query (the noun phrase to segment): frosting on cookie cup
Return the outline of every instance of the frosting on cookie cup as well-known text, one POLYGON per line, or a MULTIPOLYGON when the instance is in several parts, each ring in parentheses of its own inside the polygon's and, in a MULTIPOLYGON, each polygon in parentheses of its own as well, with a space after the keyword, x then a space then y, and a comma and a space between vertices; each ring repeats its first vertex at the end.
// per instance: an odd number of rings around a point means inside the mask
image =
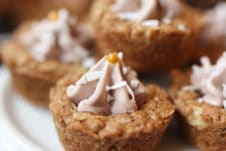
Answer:
POLYGON ((92 9, 91 18, 94 28, 95 26, 98 50, 103 54, 107 54, 116 50, 124 53, 126 63, 139 72, 166 72, 173 68, 185 66, 190 60, 195 50, 191 48, 197 41, 204 23, 204 18, 203 14, 196 10, 191 8, 186 5, 182 4, 176 0, 171 3, 176 5, 174 6, 168 5, 166 4, 172 2, 165 0, 163 5, 162 3, 163 10, 167 6, 168 14, 161 10, 157 9, 157 16, 153 13, 146 18, 144 14, 140 19, 139 15, 140 9, 132 8, 128 10, 124 6, 125 10, 121 11, 120 7, 118 7, 116 0, 98 0, 94 5, 92 9), (174 9, 174 7, 178 7, 179 4, 179 9, 174 9), (195 25, 193 22, 195 19, 195 25))
MULTIPOLYGON (((120 74, 115 74, 116 69, 118 69, 120 58, 116 59, 117 54, 111 54, 104 57, 85 74, 76 83, 76 75, 67 76, 59 81, 55 87, 51 90, 50 97, 51 102, 49 106, 52 113, 59 136, 61 141, 64 146, 65 150, 71 151, 94 150, 102 151, 115 149, 116 150, 145 150, 143 151, 153 150, 158 145, 165 130, 172 118, 174 111, 174 106, 169 102, 167 93, 158 86, 155 85, 143 86, 139 83, 123 84, 119 81, 115 81, 110 78, 119 79, 120 74), (139 97, 138 93, 132 93, 144 88, 145 88, 145 92, 140 93, 145 95, 145 97, 139 97), (106 75, 108 76, 111 82, 105 81, 106 75), (106 71, 99 75, 97 71, 106 71), (113 86, 108 87, 108 84, 113 84, 113 86), (107 96, 112 93, 112 98, 107 96), (101 89, 103 85, 107 89, 101 89), (112 78, 111 74, 115 75, 112 78), (101 95, 98 94, 100 90, 101 95), (131 88, 136 85, 137 87, 131 88), (91 90, 95 87, 94 91, 91 90), (108 68, 110 66, 113 68, 108 68)), ((128 74, 122 75, 125 78, 132 73, 128 69, 128 74)))
MULTIPOLYGON (((58 79, 69 73, 80 74, 87 70, 87 66, 93 65, 93 59, 90 60, 87 52, 81 54, 87 54, 82 56, 78 53, 77 48, 81 51, 86 51, 78 43, 82 44, 88 42, 83 39, 90 39, 86 32, 82 32, 80 29, 80 26, 77 21, 71 20, 71 18, 67 11, 63 9, 64 10, 54 11, 50 12, 47 18, 44 19, 39 22, 27 22, 21 25, 14 34, 13 37, 3 44, 2 48, 2 52, 3 62, 9 69, 11 73, 14 86, 21 94, 31 102, 38 105, 47 106, 49 102, 49 93, 50 89, 55 83, 58 79), (79 39, 75 39, 69 26, 73 24, 77 28, 73 28, 74 32, 79 39), (60 37, 55 35, 61 33, 61 40, 55 40, 60 37), (48 35, 46 40, 44 35, 48 35), (68 23, 70 19, 70 24, 68 23)), ((86 28, 83 25, 81 28, 86 28)))
POLYGON ((203 57, 201 60, 202 66, 193 66, 193 70, 185 72, 177 71, 172 72, 172 78, 173 80, 170 89, 171 95, 176 106, 177 111, 180 113, 180 125, 182 130, 189 139, 190 142, 200 150, 210 151, 225 150, 226 136, 225 138, 226 118, 225 101, 224 96, 225 90, 224 83, 225 83, 224 76, 225 78, 224 68, 226 67, 225 60, 225 53, 218 60, 216 64, 211 64, 207 57, 203 57))

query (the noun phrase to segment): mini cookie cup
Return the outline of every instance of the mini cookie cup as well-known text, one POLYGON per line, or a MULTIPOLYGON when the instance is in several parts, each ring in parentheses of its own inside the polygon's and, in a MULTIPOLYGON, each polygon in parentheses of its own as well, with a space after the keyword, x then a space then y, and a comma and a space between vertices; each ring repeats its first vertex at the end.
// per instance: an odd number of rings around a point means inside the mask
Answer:
POLYGON ((74 63, 62 63, 56 60, 48 60, 43 62, 39 62, 34 59, 30 54, 27 49, 21 44, 19 40, 19 36, 29 28, 30 22, 27 22, 20 27, 12 38, 4 43, 2 47, 2 55, 3 63, 9 68, 14 86, 19 93, 26 98, 32 103, 38 105, 44 106, 48 106, 49 100, 49 93, 50 89, 56 82, 60 78, 66 74, 72 73, 80 75, 87 70, 81 65, 74 63))
POLYGON ((205 151, 215 151, 226 150, 226 137, 225 133, 226 125, 226 110, 219 107, 215 107, 205 103, 199 103, 198 100, 201 94, 196 91, 184 90, 180 90, 182 86, 189 84, 190 71, 184 72, 174 71, 172 75, 173 80, 170 91, 177 109, 181 117, 180 120, 181 128, 185 135, 191 143, 199 149, 205 151))
POLYGON ((50 98, 51 101, 49 107, 52 113, 59 136, 62 143, 66 151, 77 151, 90 150, 94 151, 121 150, 133 151, 138 150, 149 151, 154 149, 158 145, 165 130, 172 118, 174 111, 174 106, 169 102, 167 93, 157 86, 153 85, 148 86, 149 97, 146 103, 142 105, 138 111, 128 114, 121 114, 105 116, 103 115, 96 115, 86 112, 78 112, 76 104, 71 99, 66 96, 66 90, 67 86, 76 81, 77 77, 76 75, 74 76, 68 76, 60 80, 55 87, 51 89, 50 98))
POLYGON ((97 45, 98 49, 103 54, 107 54, 116 50, 121 51, 124 53, 126 63, 139 72, 164 72, 168 71, 173 68, 178 67, 182 67, 188 64, 194 52, 191 46, 194 46, 200 33, 204 23, 204 19, 203 14, 196 10, 189 7, 184 8, 189 12, 182 18, 177 18, 173 19, 171 25, 164 24, 161 20, 157 27, 151 27, 145 26, 141 23, 134 22, 126 20, 123 20, 118 17, 116 12, 112 11, 110 7, 116 1, 112 0, 97 0, 94 4, 91 10, 91 19, 96 32, 97 45), (191 20, 195 20, 195 24, 191 21, 191 20))

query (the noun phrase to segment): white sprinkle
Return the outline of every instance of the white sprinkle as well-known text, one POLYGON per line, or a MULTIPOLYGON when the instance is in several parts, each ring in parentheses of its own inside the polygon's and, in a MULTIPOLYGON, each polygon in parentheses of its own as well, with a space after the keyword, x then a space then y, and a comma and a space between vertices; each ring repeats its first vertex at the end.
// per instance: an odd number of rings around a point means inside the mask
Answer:
POLYGON ((128 68, 123 66, 122 71, 124 75, 126 75, 128 71, 128 68))
POLYGON ((137 95, 145 93, 145 90, 141 88, 139 88, 135 90, 135 95, 137 95))
POLYGON ((198 103, 202 103, 204 101, 203 98, 198 98, 197 102, 198 100, 198 103))
POLYGON ((200 58, 200 61, 203 66, 204 64, 204 66, 209 68, 211 65, 211 63, 209 58, 205 56, 204 56, 200 58))
POLYGON ((87 84, 86 83, 88 82, 84 79, 81 79, 77 81, 76 84, 77 85, 87 84))
POLYGON ((183 31, 187 30, 186 29, 185 25, 183 24, 178 24, 177 26, 178 30, 183 31))
POLYGON ((142 25, 150 27, 158 27, 159 25, 159 21, 157 20, 147 20, 143 22, 142 21, 142 25))
POLYGON ((131 96, 133 101, 135 101, 135 97, 133 91, 129 86, 126 81, 121 81, 123 82, 120 82, 114 85, 110 86, 106 86, 106 91, 115 90, 121 88, 126 87, 126 88, 128 92, 131 96))
POLYGON ((94 65, 96 61, 95 62, 95 58, 91 57, 87 57, 89 58, 85 58, 83 61, 83 65, 84 67, 89 68, 94 65))
POLYGON ((225 99, 226 97, 226 85, 224 83, 223 85, 223 95, 225 99))
POLYGON ((110 86, 106 86, 106 91, 108 91, 118 89, 124 87, 126 85, 126 81, 122 81, 124 82, 120 82, 114 85, 110 86))
POLYGON ((118 58, 122 60, 123 58, 123 53, 121 52, 118 53, 118 58))
POLYGON ((130 84, 133 89, 137 88, 138 84, 139 84, 138 80, 132 80, 131 79, 130 84))
POLYGON ((111 102, 110 101, 114 100, 113 96, 109 94, 107 96, 107 102, 111 102))
POLYGON ((166 18, 163 18, 162 22, 165 24, 169 25, 171 22, 170 18, 164 17, 166 18))
POLYGON ((72 97, 73 97, 75 92, 76 86, 74 85, 70 85, 69 87, 68 85, 66 92, 67 96, 71 98, 72 97))
POLYGON ((158 97, 154 97, 154 100, 159 101, 159 98, 158 97))
POLYGON ((125 20, 136 21, 138 17, 138 13, 134 12, 122 12, 124 13, 119 13, 118 16, 120 19, 125 20))
POLYGON ((226 109, 226 100, 224 100, 223 103, 224 109, 226 109))
POLYGON ((103 75, 103 72, 101 71, 95 71, 91 72, 87 74, 86 78, 88 82, 97 80, 98 79, 103 75))
POLYGON ((187 91, 192 91, 196 89, 194 86, 190 85, 188 86, 186 86, 182 87, 182 90, 187 91))
POLYGON ((103 74, 103 72, 101 71, 95 71, 91 72, 89 74, 89 72, 85 75, 85 79, 83 79, 83 78, 76 82, 76 85, 87 84, 85 83, 90 82, 100 79, 100 78, 103 74))
POLYGON ((226 56, 226 50, 224 50, 223 55, 225 58, 226 56))

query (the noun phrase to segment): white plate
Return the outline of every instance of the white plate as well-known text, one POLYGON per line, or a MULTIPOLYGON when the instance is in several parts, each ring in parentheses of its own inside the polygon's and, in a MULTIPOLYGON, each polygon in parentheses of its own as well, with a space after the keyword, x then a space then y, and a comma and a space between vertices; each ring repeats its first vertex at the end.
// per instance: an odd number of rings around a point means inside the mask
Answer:
MULTIPOLYGON (((12 87, 10 77, 8 71, 4 68, 0 68, 0 151, 63 151, 63 148, 58 139, 52 119, 52 118, 48 109, 44 109, 33 105, 29 103, 23 98, 16 93, 12 87)), ((184 143, 178 135, 179 131, 171 128, 165 135, 162 142, 157 150, 158 151, 194 151, 196 150, 184 143)))

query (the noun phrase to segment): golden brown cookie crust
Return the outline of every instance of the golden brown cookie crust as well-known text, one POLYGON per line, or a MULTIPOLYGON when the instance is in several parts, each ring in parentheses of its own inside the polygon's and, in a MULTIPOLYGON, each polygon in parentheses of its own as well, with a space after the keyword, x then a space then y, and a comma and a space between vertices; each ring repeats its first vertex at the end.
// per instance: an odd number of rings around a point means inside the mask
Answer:
POLYGON ((180 90, 182 86, 189 84, 190 72, 184 73, 178 71, 174 71, 173 75, 175 80, 173 81, 171 89, 171 94, 173 94, 174 100, 177 110, 180 114, 182 118, 181 119, 182 128, 191 143, 195 146, 201 150, 206 151, 221 151, 226 150, 226 137, 225 133, 226 125, 226 110, 219 107, 215 107, 205 103, 199 103, 197 98, 201 96, 197 92, 193 91, 186 91, 180 90), (177 94, 176 92, 177 89, 177 94))
POLYGON ((94 5, 91 12, 91 19, 96 31, 97 45, 99 49, 102 54, 106 54, 113 51, 122 51, 124 54, 126 63, 131 66, 135 69, 141 72, 160 71, 167 71, 175 67, 180 67, 185 65, 189 62, 190 58, 193 53, 194 49, 191 49, 197 39, 203 25, 204 19, 202 14, 192 9, 188 9, 189 13, 184 16, 183 19, 176 19, 172 21, 172 25, 160 24, 158 28, 154 28, 142 26, 141 24, 128 21, 124 21, 119 18, 118 17, 115 12, 111 11, 109 7, 110 7, 114 0, 98 0, 94 5), (185 31, 178 30, 177 25, 180 23, 184 24, 186 28, 187 27, 185 31), (195 25, 192 21, 189 22, 185 20, 195 20, 195 25))
POLYGON ((42 62, 38 62, 31 56, 26 48, 21 44, 19 40, 19 36, 25 32, 30 24, 30 21, 22 25, 15 33, 14 37, 10 40, 4 43, 2 47, 2 55, 3 63, 8 67, 10 71, 12 76, 12 80, 15 87, 23 96, 33 103, 38 105, 47 106, 49 102, 49 92, 50 88, 54 85, 57 80, 66 74, 68 74, 71 72, 81 74, 86 70, 80 65, 78 64, 61 63, 55 60, 50 60, 42 62))
POLYGON ((146 151, 153 150, 159 142, 164 131, 167 126, 172 118, 174 111, 174 107, 168 100, 168 96, 165 91, 164 91, 157 86, 153 85, 148 86, 149 93, 149 97, 147 102, 137 111, 133 113, 129 114, 122 114, 106 116, 100 115, 94 115, 90 113, 84 112, 78 112, 77 109, 76 104, 66 96, 65 92, 68 85, 75 82, 75 77, 71 76, 58 81, 57 85, 51 90, 50 97, 51 102, 49 106, 55 121, 56 128, 60 137, 62 143, 67 151, 77 151, 90 150, 95 151, 120 150, 126 150, 130 151, 137 150, 141 150, 146 151))

